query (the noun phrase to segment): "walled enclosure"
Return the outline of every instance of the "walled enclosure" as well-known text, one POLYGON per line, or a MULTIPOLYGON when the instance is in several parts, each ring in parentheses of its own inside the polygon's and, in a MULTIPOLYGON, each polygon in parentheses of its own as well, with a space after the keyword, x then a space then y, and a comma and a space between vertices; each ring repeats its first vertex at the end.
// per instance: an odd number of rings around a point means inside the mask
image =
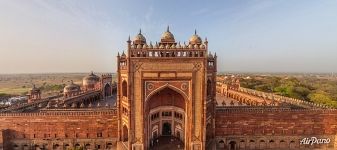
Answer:
POLYGON ((76 146, 79 147, 96 148, 98 147, 103 148, 112 147, 116 144, 117 132, 117 118, 115 109, 106 109, 108 110, 90 111, 58 112, 36 113, 20 113, 0 114, 0 143, 3 143, 3 149, 24 149, 40 147, 39 148, 55 149, 65 147, 71 148, 76 146))

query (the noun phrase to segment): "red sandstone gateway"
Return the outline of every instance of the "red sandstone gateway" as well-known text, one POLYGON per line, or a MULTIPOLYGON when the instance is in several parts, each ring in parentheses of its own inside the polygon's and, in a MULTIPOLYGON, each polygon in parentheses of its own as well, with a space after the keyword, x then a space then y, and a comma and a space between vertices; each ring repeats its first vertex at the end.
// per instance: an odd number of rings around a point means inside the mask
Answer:
POLYGON ((61 94, 49 97, 41 97, 41 90, 34 86, 28 93, 28 102, 1 109, 0 118, 0 144, 3 149, 25 150, 38 149, 58 150, 71 149, 105 149, 134 150, 183 149, 187 150, 222 149, 232 150, 243 149, 336 149, 337 119, 337 110, 300 100, 240 87, 240 80, 234 76, 227 78, 217 77, 217 55, 208 51, 208 41, 203 39, 195 32, 187 42, 177 42, 168 27, 158 43, 147 42, 141 31, 137 34, 133 40, 129 38, 127 42, 127 51, 117 55, 117 82, 112 82, 112 74, 95 75, 93 72, 83 78, 83 86, 70 81, 61 94))

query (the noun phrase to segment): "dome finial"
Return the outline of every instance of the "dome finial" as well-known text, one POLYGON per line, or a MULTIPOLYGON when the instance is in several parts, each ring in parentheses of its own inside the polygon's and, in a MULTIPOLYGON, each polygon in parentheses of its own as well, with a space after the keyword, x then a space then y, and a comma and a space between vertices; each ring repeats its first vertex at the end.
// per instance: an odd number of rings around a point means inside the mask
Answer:
POLYGON ((143 34, 141 32, 141 28, 140 27, 139 34, 143 34))
POLYGON ((195 35, 197 35, 197 30, 195 28, 195 35))
POLYGON ((167 32, 171 32, 169 30, 169 24, 167 27, 167 32))

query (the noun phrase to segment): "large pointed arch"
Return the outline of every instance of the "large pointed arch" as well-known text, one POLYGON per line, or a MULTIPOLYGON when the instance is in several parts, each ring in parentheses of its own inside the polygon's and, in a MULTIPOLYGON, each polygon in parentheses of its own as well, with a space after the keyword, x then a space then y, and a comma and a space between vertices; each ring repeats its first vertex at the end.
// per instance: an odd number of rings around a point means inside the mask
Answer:
POLYGON ((162 90, 165 90, 163 89, 168 88, 180 94, 184 97, 185 100, 188 100, 188 95, 186 95, 186 93, 182 91, 182 90, 167 83, 167 84, 164 85, 154 90, 147 95, 145 99, 145 102, 149 100, 150 98, 151 100, 151 97, 162 90))

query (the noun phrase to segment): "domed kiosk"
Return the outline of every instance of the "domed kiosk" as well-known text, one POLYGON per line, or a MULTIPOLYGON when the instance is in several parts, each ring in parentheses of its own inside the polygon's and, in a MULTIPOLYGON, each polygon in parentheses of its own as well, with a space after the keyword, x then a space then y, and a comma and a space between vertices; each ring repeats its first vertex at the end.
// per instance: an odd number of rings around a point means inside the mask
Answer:
POLYGON ((65 97, 71 97, 71 96, 79 94, 81 90, 80 86, 76 84, 75 85, 71 79, 70 85, 69 83, 68 85, 64 87, 64 92, 63 90, 64 96, 65 97))
POLYGON ((92 90, 96 87, 100 80, 100 77, 96 75, 92 72, 90 72, 92 73, 88 75, 83 78, 83 86, 84 90, 92 90))
POLYGON ((195 29, 195 34, 191 36, 191 38, 189 40, 189 44, 195 45, 195 44, 199 45, 202 44, 202 40, 199 35, 198 36, 196 31, 195 29))
POLYGON ((146 44, 146 39, 141 32, 141 29, 138 34, 134 37, 133 42, 133 43, 137 45, 140 44, 141 45, 146 44))
POLYGON ((162 34, 160 42, 163 43, 175 43, 175 39, 173 34, 170 32, 169 27, 168 25, 166 32, 165 32, 162 34))

